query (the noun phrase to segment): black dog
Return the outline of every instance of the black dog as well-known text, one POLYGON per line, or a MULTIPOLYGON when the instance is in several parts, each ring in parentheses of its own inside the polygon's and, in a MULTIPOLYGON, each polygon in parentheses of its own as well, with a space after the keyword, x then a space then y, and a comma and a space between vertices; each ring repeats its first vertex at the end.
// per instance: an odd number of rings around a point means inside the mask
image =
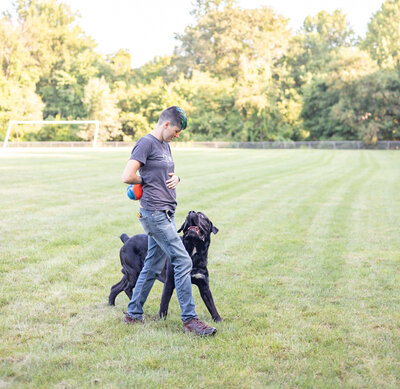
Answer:
MULTIPOLYGON (((185 221, 178 232, 183 231, 183 243, 192 260, 191 282, 198 286, 202 298, 214 321, 218 322, 222 320, 216 309, 209 286, 209 277, 207 267, 207 259, 211 233, 217 234, 218 230, 203 212, 190 211, 187 216, 185 221)), ((115 305, 115 300, 118 294, 124 291, 130 299, 138 277, 143 266, 148 247, 147 235, 143 234, 137 234, 130 238, 127 234, 122 234, 120 238, 124 244, 120 251, 120 257, 123 276, 120 282, 112 286, 109 298, 109 305, 115 305)), ((160 318, 166 318, 169 304, 175 286, 173 268, 169 257, 161 274, 157 276, 158 280, 164 283, 164 287, 160 306, 159 315, 160 318)))

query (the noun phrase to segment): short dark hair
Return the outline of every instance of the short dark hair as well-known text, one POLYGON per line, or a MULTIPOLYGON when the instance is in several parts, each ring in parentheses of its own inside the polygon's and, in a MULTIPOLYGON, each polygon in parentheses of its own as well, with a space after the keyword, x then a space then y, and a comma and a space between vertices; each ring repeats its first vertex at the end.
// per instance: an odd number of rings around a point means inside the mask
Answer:
POLYGON ((160 116, 158 122, 158 124, 165 123, 163 122, 170 121, 171 125, 179 127, 183 131, 187 126, 188 119, 184 111, 180 107, 176 106, 171 106, 163 111, 160 116))

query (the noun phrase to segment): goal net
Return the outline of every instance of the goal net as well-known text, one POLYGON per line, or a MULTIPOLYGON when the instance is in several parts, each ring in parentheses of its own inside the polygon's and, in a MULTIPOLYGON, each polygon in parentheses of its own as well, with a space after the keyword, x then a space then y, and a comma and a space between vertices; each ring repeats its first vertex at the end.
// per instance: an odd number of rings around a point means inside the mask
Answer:
POLYGON ((11 120, 9 123, 5 139, 3 144, 3 148, 6 148, 13 125, 24 124, 30 124, 34 125, 41 124, 53 124, 57 125, 72 124, 95 124, 95 130, 93 142, 93 148, 96 147, 99 130, 100 121, 96 120, 85 120, 67 121, 69 120, 61 121, 51 121, 47 120, 41 121, 31 121, 15 120, 11 120))

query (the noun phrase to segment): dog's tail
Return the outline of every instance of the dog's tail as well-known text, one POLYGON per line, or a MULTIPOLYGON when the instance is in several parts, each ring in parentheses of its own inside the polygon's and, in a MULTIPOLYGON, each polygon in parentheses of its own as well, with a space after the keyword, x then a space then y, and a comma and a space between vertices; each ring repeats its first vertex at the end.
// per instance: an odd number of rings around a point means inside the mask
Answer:
POLYGON ((124 244, 129 238, 129 236, 127 234, 123 233, 120 237, 121 240, 124 244))

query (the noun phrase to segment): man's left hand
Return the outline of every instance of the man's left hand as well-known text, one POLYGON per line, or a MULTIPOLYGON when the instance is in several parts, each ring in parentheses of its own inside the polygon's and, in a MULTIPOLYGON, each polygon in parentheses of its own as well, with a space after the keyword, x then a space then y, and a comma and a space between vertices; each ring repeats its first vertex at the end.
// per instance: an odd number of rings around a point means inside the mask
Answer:
POLYGON ((180 180, 178 176, 173 173, 168 173, 168 174, 171 178, 166 181, 166 184, 169 189, 175 189, 177 186, 180 180))

